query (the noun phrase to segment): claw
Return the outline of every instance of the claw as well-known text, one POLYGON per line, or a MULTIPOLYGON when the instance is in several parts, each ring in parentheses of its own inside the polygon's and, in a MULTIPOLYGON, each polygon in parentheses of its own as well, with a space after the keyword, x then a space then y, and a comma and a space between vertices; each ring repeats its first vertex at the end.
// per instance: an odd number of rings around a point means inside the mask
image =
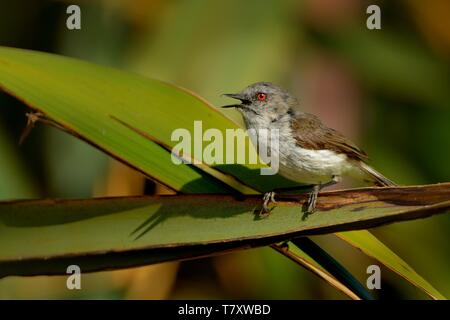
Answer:
POLYGON ((315 212, 317 199, 318 193, 320 189, 320 185, 315 185, 313 189, 309 195, 309 198, 307 204, 307 210, 306 210, 308 214, 311 214, 315 212))
POLYGON ((260 213, 261 216, 264 216, 269 215, 273 208, 269 208, 270 203, 276 203, 275 198, 275 192, 268 192, 264 194, 263 198, 263 202, 262 209, 260 213))

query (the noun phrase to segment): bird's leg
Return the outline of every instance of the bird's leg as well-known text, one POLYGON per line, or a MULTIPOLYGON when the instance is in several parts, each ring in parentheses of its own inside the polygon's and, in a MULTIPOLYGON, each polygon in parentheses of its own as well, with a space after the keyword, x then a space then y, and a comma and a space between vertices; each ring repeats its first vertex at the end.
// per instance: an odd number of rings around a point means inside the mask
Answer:
POLYGON ((333 176, 331 180, 329 182, 322 184, 315 185, 314 184, 313 189, 309 195, 308 201, 307 204, 306 214, 310 214, 314 213, 316 205, 318 195, 319 191, 326 187, 333 185, 339 182, 341 177, 337 176, 333 176))
POLYGON ((266 192, 263 197, 263 204, 262 209, 260 213, 261 216, 270 214, 270 213, 273 208, 269 208, 269 204, 272 203, 276 203, 275 198, 274 200, 275 194, 275 192, 271 191, 273 192, 266 192))
POLYGON ((332 176, 332 178, 329 182, 322 184, 320 184, 320 190, 326 187, 328 187, 340 182, 341 180, 340 176, 332 176))
POLYGON ((319 184, 313 186, 313 190, 310 192, 307 204, 306 214, 310 214, 314 213, 317 200, 317 197, 320 190, 321 185, 319 184))

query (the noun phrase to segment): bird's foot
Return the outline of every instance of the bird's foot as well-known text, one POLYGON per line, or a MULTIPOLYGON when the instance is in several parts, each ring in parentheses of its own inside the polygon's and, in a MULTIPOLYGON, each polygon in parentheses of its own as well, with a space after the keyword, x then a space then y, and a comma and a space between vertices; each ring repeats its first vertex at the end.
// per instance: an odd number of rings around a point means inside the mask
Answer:
POLYGON ((307 213, 311 214, 315 212, 316 208, 317 197, 318 193, 314 191, 310 193, 309 196, 307 204, 307 210, 306 208, 307 213))
POLYGON ((308 201, 305 204, 306 209, 303 214, 303 218, 301 219, 305 220, 309 215, 314 213, 316 209, 316 206, 318 194, 320 189, 320 185, 316 185, 312 188, 314 189, 309 193, 308 201))
POLYGON ((259 214, 260 216, 264 217, 270 215, 270 214, 273 209, 273 207, 270 208, 269 205, 272 203, 276 203, 275 198, 275 192, 268 192, 264 194, 263 198, 263 202, 262 209, 259 214))

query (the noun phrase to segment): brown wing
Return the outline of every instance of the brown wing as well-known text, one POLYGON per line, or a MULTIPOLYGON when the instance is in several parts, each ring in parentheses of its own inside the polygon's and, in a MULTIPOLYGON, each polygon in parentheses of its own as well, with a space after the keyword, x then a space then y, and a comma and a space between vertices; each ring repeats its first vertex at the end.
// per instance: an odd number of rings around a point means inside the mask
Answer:
POLYGON ((305 113, 301 113, 295 115, 292 125, 297 144, 303 148, 313 150, 324 150, 322 149, 332 150, 338 153, 343 153, 352 159, 364 161, 368 159, 367 154, 361 150, 352 142, 335 130, 327 127, 314 115, 305 113))

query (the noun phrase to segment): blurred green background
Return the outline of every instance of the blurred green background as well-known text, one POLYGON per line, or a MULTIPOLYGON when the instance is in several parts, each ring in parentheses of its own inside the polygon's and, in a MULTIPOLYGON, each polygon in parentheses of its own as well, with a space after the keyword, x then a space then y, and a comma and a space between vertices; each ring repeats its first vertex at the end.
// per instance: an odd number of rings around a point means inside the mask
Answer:
MULTIPOLYGON (((319 115, 326 124, 339 130, 357 142, 371 157, 373 165, 387 176, 400 184, 423 184, 450 181, 450 2, 446 0, 418 1, 306 0, 302 1, 254 0, 241 1, 181 0, 27 1, 0 0, 0 45, 57 53, 127 70, 176 84, 194 91, 216 105, 228 103, 220 94, 239 91, 248 84, 259 81, 271 81, 287 88, 300 98, 302 109, 319 115), (66 29, 66 7, 71 4, 80 4, 82 30, 66 29), (382 30, 368 30, 366 9, 372 3, 381 7, 382 30)), ((126 298, 187 298, 341 299, 346 298, 327 284, 268 248, 260 248, 206 259, 85 275, 82 279, 82 290, 68 291, 65 284, 66 277, 7 278, 0 280, 0 299, 17 298, 126 298)), ((26 106, 0 92, 0 199, 111 196, 159 193, 169 192, 84 143, 55 129, 38 124, 22 146, 17 143, 26 122, 26 106)), ((419 221, 404 222, 375 229, 374 233, 446 296, 450 296, 449 216, 443 215, 419 221)), ((375 262, 330 234, 313 238, 337 258, 365 284, 366 267, 375 262)), ((373 293, 379 298, 425 298, 423 294, 388 270, 382 269, 382 290, 373 293)), ((229 111, 229 117, 239 117, 234 111, 229 111)))

